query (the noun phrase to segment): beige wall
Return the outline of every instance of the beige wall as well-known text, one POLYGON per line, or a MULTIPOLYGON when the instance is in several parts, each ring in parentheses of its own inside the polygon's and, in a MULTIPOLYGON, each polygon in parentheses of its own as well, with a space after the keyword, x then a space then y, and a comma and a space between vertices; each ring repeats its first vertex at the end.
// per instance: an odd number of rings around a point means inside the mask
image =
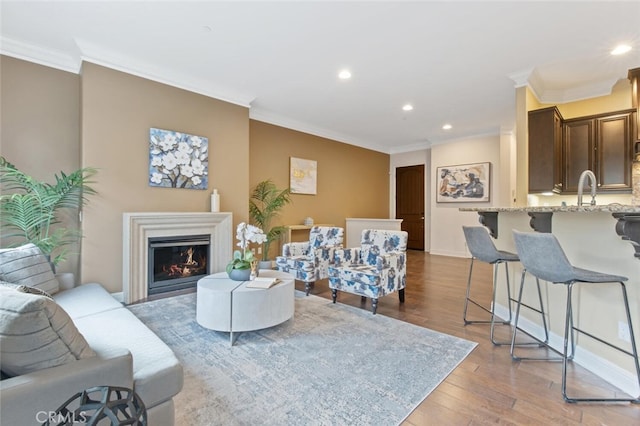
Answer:
POLYGON ((499 136, 482 136, 433 146, 431 156, 430 177, 433 186, 437 183, 436 169, 441 166, 485 162, 491 162, 490 183, 490 201, 482 203, 467 202, 463 203, 437 203, 435 188, 431 193, 430 205, 431 215, 431 231, 430 252, 433 254, 463 257, 469 256, 462 231, 462 225, 478 226, 478 214, 471 212, 460 212, 459 207, 484 207, 508 205, 508 199, 505 195, 500 193, 501 184, 500 179, 502 175, 500 162, 501 154, 501 141, 499 136))
MULTIPOLYGON (((250 120, 250 185, 252 189, 260 180, 271 179, 282 189, 289 187, 289 171, 290 157, 294 157, 317 161, 317 195, 292 194, 293 202, 285 207, 279 220, 273 224, 302 224, 306 217, 312 217, 315 223, 327 223, 345 227, 345 217, 389 218, 388 202, 389 198, 389 155, 375 151, 365 149, 258 121, 250 120)), ((276 256, 273 247, 271 257, 276 256)))
POLYGON ((235 223, 247 219, 249 188, 249 128, 248 109, 85 62, 81 73, 82 89, 82 163, 99 169, 97 189, 99 194, 85 210, 84 219, 85 241, 82 252, 82 282, 98 281, 112 291, 120 291, 122 279, 122 212, 175 211, 210 211, 210 191, 216 187, 221 195, 221 210, 233 212, 235 223), (149 131, 151 127, 179 131, 209 138, 209 191, 150 187, 148 183, 149 131))
POLYGON ((234 223, 248 220, 248 201, 251 189, 260 180, 271 178, 282 188, 289 187, 289 160, 291 156, 316 160, 318 164, 318 195, 293 195, 293 203, 285 208, 281 220, 282 224, 299 224, 309 215, 318 223, 333 223, 344 227, 346 217, 389 218, 389 155, 251 120, 246 108, 85 62, 79 75, 3 56, 1 60, 2 120, 0 152, 21 168, 39 178, 51 177, 61 170, 68 172, 87 165, 98 168, 95 187, 98 192, 85 208, 82 225, 84 234, 81 268, 79 258, 61 265, 60 271, 75 271, 80 282, 100 281, 111 291, 120 291, 122 279, 122 213, 146 211, 209 211, 211 190, 216 187, 221 195, 221 210, 234 213, 234 223), (151 127, 180 131, 209 138, 209 187, 207 191, 149 187, 148 182, 148 134, 151 127))
MULTIPOLYGON (((77 74, 57 70, 36 64, 0 55, 0 154, 23 171, 40 180, 55 183, 54 175, 62 171, 68 174, 80 168, 80 80, 77 74)), ((66 261, 58 266, 58 272, 78 272, 80 246, 77 244, 71 247, 66 261)), ((74 214, 65 216, 63 225, 71 227, 78 227, 78 218, 74 214)))

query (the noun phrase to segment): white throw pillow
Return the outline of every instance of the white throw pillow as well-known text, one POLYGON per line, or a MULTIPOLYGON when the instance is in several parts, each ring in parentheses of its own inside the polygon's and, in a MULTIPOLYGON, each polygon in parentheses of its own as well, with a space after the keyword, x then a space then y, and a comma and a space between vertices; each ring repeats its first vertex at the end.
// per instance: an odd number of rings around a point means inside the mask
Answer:
POLYGON ((25 374, 30 372, 63 364, 80 359, 95 356, 95 352, 90 347, 85 339, 79 332, 70 317, 55 301, 48 297, 25 292, 0 285, 0 370, 11 376, 25 374))
POLYGON ((16 248, 0 249, 0 279, 9 282, 38 288, 50 294, 58 293, 59 289, 59 283, 54 274, 50 263, 37 246, 31 243, 16 248))

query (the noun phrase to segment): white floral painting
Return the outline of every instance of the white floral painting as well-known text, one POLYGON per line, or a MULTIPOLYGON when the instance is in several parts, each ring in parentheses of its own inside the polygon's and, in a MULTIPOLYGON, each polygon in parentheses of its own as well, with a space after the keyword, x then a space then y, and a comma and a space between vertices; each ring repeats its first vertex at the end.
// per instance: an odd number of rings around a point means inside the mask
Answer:
POLYGON ((150 128, 149 145, 149 186, 206 190, 208 185, 208 138, 173 131, 154 128, 150 128))

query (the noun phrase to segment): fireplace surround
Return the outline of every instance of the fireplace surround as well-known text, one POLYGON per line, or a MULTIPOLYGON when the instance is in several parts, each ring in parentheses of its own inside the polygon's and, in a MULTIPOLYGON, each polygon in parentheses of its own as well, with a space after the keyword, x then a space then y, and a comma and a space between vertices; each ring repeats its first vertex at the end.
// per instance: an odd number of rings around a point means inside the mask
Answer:
POLYGON ((156 238, 167 238, 192 235, 197 236, 208 235, 210 239, 210 246, 208 263, 209 267, 209 273, 221 272, 232 257, 232 235, 233 223, 232 213, 224 212, 219 213, 145 212, 138 213, 123 213, 123 300, 127 305, 149 297, 148 284, 149 239, 156 238))

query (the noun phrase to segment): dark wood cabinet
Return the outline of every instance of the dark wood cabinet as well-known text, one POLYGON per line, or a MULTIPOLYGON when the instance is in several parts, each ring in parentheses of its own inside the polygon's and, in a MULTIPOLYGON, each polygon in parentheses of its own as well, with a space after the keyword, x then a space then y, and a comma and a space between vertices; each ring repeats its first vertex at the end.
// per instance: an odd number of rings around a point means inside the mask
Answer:
POLYGON ((596 154, 596 173, 599 179, 599 190, 608 191, 630 191, 632 187, 631 175, 633 155, 633 131, 635 123, 635 112, 626 112, 615 115, 596 119, 596 140, 598 144, 596 154))
POLYGON ((596 172, 593 166, 594 158, 594 121, 591 119, 566 120, 563 125, 564 131, 563 143, 564 149, 564 172, 563 179, 564 183, 563 192, 577 192, 579 177, 583 171, 589 169, 596 172))
POLYGON ((562 116, 556 107, 551 107, 528 112, 528 119, 529 171, 529 193, 549 192, 550 191, 559 192, 563 190, 562 180, 563 176, 562 169, 563 165, 562 152, 562 116))
POLYGON ((616 192, 623 193, 631 191, 631 164, 633 156, 632 134, 635 117, 633 110, 628 110, 619 112, 568 120, 563 122, 564 134, 563 140, 564 152, 564 192, 577 192, 580 174, 587 169, 592 170, 596 176, 598 184, 598 192, 616 192))
POLYGON ((633 140, 636 129, 636 110, 627 110, 565 120, 564 121, 556 107, 529 111, 529 193, 538 193, 550 191, 566 193, 577 193, 579 177, 584 170, 592 170, 596 176, 598 184, 598 192, 613 193, 630 193, 632 188, 631 175, 631 167, 633 156, 633 140))

